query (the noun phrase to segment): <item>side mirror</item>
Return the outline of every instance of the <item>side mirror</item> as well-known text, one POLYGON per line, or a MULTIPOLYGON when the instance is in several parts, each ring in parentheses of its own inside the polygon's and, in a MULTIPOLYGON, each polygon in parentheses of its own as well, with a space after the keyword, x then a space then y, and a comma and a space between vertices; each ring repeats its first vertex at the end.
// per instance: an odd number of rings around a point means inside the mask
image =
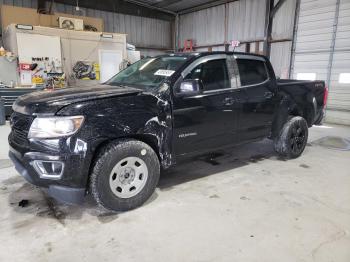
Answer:
POLYGON ((197 95, 202 93, 203 88, 202 83, 198 80, 185 80, 183 81, 182 81, 176 92, 176 95, 181 97, 192 96, 197 95))

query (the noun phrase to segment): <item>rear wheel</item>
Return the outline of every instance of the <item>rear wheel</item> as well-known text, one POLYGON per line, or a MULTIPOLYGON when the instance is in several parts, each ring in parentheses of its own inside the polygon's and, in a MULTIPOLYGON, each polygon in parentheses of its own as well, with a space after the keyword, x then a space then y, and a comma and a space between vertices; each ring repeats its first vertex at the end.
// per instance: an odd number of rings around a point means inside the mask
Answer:
POLYGON ((296 158, 300 156, 304 150, 307 142, 308 136, 308 126, 306 120, 303 118, 298 116, 296 117, 292 117, 289 121, 285 123, 280 133, 279 137, 276 138, 274 146, 277 153, 284 157, 289 158, 296 158))
POLYGON ((120 140, 112 143, 105 147, 99 155, 91 174, 90 183, 91 192, 93 197, 99 205, 107 209, 115 211, 124 211, 136 208, 144 203, 151 196, 155 189, 159 179, 160 171, 160 166, 158 158, 156 154, 152 148, 143 142, 135 140, 120 140))
POLYGON ((319 126, 323 125, 324 119, 324 111, 322 111, 319 115, 317 119, 315 120, 314 125, 318 125, 319 126))

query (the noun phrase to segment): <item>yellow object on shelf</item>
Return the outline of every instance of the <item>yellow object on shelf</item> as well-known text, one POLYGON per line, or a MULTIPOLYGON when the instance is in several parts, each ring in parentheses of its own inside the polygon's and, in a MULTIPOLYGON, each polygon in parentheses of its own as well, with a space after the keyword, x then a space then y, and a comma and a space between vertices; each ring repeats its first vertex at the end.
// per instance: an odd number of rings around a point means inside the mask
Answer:
POLYGON ((1 46, 0 49, 0 56, 5 56, 6 52, 4 48, 4 47, 1 46))
POLYGON ((32 79, 32 83, 35 84, 43 84, 44 82, 43 78, 39 76, 33 76, 32 79))

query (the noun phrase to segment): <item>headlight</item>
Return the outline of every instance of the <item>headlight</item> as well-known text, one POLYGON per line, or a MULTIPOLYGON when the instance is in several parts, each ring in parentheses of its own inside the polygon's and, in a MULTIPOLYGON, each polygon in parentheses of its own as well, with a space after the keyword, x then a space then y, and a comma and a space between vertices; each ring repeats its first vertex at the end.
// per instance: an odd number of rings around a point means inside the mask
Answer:
POLYGON ((84 120, 84 116, 77 116, 63 117, 59 116, 57 117, 39 117, 35 118, 31 125, 28 136, 28 138, 54 138, 72 135, 73 134, 78 131, 82 124, 84 120))

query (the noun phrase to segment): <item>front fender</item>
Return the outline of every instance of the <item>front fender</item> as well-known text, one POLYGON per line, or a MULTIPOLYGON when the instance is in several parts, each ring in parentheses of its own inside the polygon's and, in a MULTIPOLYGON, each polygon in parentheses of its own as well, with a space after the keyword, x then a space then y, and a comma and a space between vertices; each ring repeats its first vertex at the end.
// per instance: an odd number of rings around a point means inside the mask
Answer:
POLYGON ((83 128, 79 131, 89 141, 94 145, 90 147, 94 152, 102 145, 116 139, 125 138, 133 138, 138 139, 148 144, 155 150, 159 157, 163 168, 167 168, 175 162, 172 151, 172 127, 171 108, 168 102, 148 93, 147 95, 142 95, 99 100, 70 105, 59 112, 60 115, 71 115, 82 114, 86 116, 83 128))

